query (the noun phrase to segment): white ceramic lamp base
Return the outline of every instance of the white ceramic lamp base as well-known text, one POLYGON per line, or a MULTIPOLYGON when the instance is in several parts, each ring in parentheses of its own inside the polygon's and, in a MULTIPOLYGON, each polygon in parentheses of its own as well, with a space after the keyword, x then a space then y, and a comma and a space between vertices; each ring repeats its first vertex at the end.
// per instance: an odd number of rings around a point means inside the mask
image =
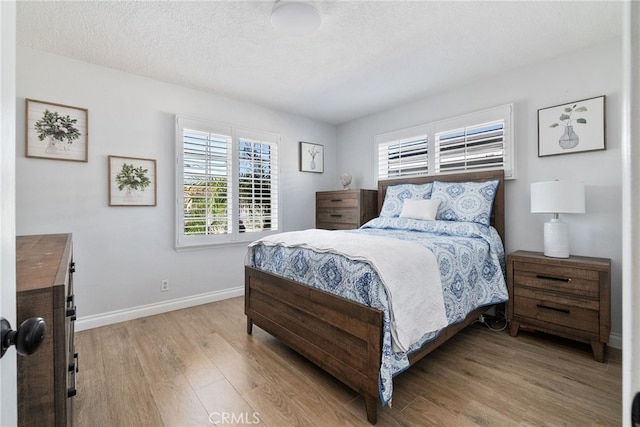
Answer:
POLYGON ((562 258, 569 258, 569 243, 568 226, 558 218, 553 218, 544 224, 544 255, 549 257, 562 258))

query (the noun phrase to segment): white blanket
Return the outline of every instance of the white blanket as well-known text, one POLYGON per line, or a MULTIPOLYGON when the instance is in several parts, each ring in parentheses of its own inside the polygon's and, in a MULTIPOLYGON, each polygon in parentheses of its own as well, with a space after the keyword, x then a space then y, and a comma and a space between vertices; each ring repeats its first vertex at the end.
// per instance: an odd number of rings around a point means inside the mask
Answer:
POLYGON ((391 328, 394 346, 405 352, 426 333, 438 330, 447 325, 440 275, 435 255, 420 244, 393 238, 335 231, 311 229, 309 230, 276 234, 264 238, 250 244, 250 247, 260 243, 268 246, 278 245, 289 247, 300 247, 322 252, 337 253, 350 259, 367 262, 376 270, 386 289, 390 304, 391 328))

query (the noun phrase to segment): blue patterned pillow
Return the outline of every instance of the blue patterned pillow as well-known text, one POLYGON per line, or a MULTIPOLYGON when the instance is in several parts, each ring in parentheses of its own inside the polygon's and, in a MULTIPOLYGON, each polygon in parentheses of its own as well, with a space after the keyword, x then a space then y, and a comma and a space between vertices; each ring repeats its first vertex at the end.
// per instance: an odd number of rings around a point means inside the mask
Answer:
POLYGON ((387 188, 382 208, 380 213, 380 217, 399 217, 403 207, 404 199, 431 199, 432 183, 427 183, 425 184, 402 184, 390 186, 387 188))
POLYGON ((493 203, 499 181, 496 180, 481 182, 450 182, 434 181, 433 190, 431 196, 432 200, 437 198, 441 200, 436 219, 440 220, 473 222, 485 225, 490 225, 490 220, 493 203))

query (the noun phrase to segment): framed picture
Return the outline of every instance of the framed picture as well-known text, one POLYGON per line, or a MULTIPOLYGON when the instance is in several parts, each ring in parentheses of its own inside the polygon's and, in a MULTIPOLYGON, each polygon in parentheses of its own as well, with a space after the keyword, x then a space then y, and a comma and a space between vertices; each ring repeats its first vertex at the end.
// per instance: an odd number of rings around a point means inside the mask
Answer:
POLYGON ((300 171, 307 172, 323 173, 324 168, 323 161, 323 145, 300 141, 300 171))
POLYGON ((26 157, 84 162, 88 162, 88 109, 28 99, 26 99, 26 113, 25 117, 26 129, 26 157))
POLYGON ((156 160, 149 159, 113 156, 108 156, 109 170, 109 206, 156 206, 157 189, 156 182, 156 160))
POLYGON ((538 153, 539 157, 590 151, 605 150, 605 95, 593 98, 577 101, 538 110, 538 153))

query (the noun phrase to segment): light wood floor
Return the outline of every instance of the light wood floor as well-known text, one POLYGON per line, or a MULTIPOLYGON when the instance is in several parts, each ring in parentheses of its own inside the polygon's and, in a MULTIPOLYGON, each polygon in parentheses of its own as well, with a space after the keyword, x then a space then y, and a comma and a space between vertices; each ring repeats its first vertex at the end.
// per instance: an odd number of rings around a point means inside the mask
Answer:
MULTIPOLYGON (((76 426, 208 426, 212 425, 293 426, 367 426, 363 400, 352 391, 255 326, 252 337, 246 334, 242 297, 76 333, 76 343, 79 354, 78 392, 74 410, 76 426)), ((396 378, 393 406, 379 409, 378 426, 621 426, 621 353, 607 347, 607 363, 593 361, 589 346, 538 334, 522 333, 514 339, 505 332, 493 332, 475 323, 439 349, 396 378)))

